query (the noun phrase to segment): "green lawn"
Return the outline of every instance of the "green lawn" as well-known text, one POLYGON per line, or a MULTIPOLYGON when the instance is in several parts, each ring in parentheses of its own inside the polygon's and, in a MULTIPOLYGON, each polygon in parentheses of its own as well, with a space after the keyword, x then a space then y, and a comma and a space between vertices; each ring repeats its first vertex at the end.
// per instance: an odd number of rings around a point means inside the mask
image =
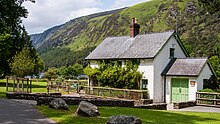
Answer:
MULTIPOLYGON (((47 84, 46 80, 42 79, 40 80, 37 82, 38 81, 33 81, 32 84, 32 93, 37 93, 35 92, 39 93, 43 93, 47 92, 47 84)), ((2 97, 6 97, 5 93, 6 91, 6 79, 0 79, 0 98, 2 97)), ((9 92, 12 92, 13 90, 13 80, 9 80, 9 92)), ((67 94, 67 92, 65 91, 60 90, 59 92, 61 92, 63 94, 67 94)), ((50 90, 50 92, 55 92, 55 90, 50 90)), ((26 89, 26 83, 25 81, 24 86, 26 89)), ((21 90, 21 81, 20 83, 20 92, 21 90)))
POLYGON ((70 106, 70 111, 55 110, 50 108, 47 106, 37 106, 37 109, 43 114, 55 121, 60 123, 61 124, 67 124, 71 123, 78 124, 101 124, 106 122, 109 116, 116 115, 124 114, 125 115, 133 115, 139 117, 143 122, 144 123, 150 123, 165 124, 170 123, 175 124, 173 123, 184 124, 219 124, 220 122, 220 113, 208 113, 188 112, 167 111, 152 110, 142 109, 133 108, 115 107, 98 107, 101 114, 101 117, 96 118, 92 118, 80 117, 76 116, 75 113, 77 106, 70 106))
MULTIPOLYGON (((46 85, 47 87, 47 82, 32 82, 32 92, 47 92, 46 85)), ((1 80, 0 81, 0 97, 5 97, 6 87, 6 82, 5 84, 6 80, 7 79, 3 79, 1 80)), ((9 80, 9 91, 13 91, 12 85, 13 86, 12 80, 9 80)), ((26 87, 26 85, 23 86, 26 87)), ((54 92, 53 90, 52 92, 54 92)))

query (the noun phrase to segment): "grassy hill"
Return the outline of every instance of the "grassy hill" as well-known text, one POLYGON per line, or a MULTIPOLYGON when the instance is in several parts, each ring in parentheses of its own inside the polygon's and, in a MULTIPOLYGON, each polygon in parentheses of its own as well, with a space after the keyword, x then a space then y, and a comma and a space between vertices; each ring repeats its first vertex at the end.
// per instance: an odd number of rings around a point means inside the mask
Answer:
POLYGON ((212 15, 208 14, 204 9, 199 6, 197 0, 179 0, 179 2, 175 2, 178 0, 153 0, 148 2, 142 3, 131 7, 102 14, 86 16, 75 19, 68 22, 58 29, 51 35, 45 39, 41 46, 37 49, 48 67, 53 67, 51 66, 59 67, 63 65, 71 65, 76 62, 80 63, 85 64, 84 58, 106 37, 111 36, 116 36, 129 35, 129 25, 133 17, 138 18, 141 29, 141 34, 153 32, 161 32, 169 30, 175 30, 176 26, 176 9, 178 6, 178 32, 183 43, 191 56, 200 57, 212 57, 211 59, 212 63, 216 63, 213 68, 220 68, 220 49, 220 11, 215 13, 212 15))

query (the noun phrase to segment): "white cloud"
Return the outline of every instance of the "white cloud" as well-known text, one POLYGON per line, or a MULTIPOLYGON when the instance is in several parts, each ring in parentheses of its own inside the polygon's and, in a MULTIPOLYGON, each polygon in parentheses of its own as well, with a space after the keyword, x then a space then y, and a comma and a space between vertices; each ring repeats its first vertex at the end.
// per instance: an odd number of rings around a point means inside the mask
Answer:
POLYGON ((149 0, 116 0, 113 6, 113 8, 118 8, 131 6, 139 3, 144 2, 151 1, 149 0))
POLYGON ((23 24, 24 24, 28 32, 31 33, 42 32, 48 28, 57 25, 62 24, 67 21, 69 20, 77 17, 94 13, 101 11, 101 10, 96 7, 101 6, 101 2, 98 0, 64 0, 55 0, 57 1, 51 0, 37 0, 36 3, 26 2, 24 4, 27 9, 28 9, 29 13, 28 18, 23 20, 23 24))
POLYGON ((68 17, 65 19, 69 20, 74 18, 83 16, 92 14, 103 11, 104 10, 102 10, 98 8, 84 8, 74 11, 72 11, 68 17))

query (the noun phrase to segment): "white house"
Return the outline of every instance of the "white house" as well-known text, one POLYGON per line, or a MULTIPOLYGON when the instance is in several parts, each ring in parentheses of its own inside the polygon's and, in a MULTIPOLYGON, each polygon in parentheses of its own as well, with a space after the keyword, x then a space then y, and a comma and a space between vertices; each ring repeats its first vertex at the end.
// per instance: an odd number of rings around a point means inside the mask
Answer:
POLYGON ((122 62, 129 59, 134 60, 140 61, 139 70, 141 72, 143 72, 143 78, 141 81, 141 88, 144 88, 146 86, 149 92, 149 97, 155 102, 164 102, 168 103, 175 102, 181 102, 195 100, 197 91, 203 89, 204 81, 207 81, 214 73, 209 63, 207 58, 190 58, 180 40, 174 31, 170 31, 161 33, 155 33, 139 35, 139 31, 140 27, 134 19, 132 19, 132 23, 130 26, 130 36, 112 37, 107 37, 91 54, 85 58, 90 61, 90 64, 92 68, 98 67, 98 61, 103 60, 121 60, 122 62))

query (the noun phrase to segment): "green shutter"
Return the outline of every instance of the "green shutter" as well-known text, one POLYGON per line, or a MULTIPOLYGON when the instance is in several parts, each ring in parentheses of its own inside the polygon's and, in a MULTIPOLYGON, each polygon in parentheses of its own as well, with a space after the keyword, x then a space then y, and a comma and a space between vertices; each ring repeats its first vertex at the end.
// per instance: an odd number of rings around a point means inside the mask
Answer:
POLYGON ((170 101, 175 102, 184 102, 188 101, 189 97, 189 79, 179 78, 172 78, 171 81, 171 92, 172 92, 171 96, 172 94, 171 98, 172 100, 170 101))

